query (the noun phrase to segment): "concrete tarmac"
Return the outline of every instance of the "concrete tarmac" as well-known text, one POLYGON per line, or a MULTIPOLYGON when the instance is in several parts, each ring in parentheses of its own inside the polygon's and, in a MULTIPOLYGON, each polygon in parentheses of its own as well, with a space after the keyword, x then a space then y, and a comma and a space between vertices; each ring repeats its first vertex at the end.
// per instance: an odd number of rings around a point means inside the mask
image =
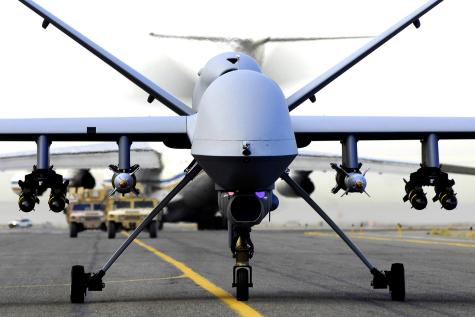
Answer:
POLYGON ((0 229, 0 316, 237 316, 467 316, 475 313, 475 241, 464 239, 451 239, 431 237, 421 233, 409 233, 380 232, 353 234, 354 240, 379 269, 389 269, 392 262, 403 262, 406 268, 407 302, 391 302, 388 290, 372 290, 370 286, 371 277, 368 271, 343 243, 329 231, 253 231, 253 238, 257 251, 251 262, 254 269, 254 286, 250 291, 250 301, 238 304, 230 295, 235 293, 231 285, 233 260, 227 246, 227 232, 202 231, 164 228, 157 239, 150 239, 143 233, 139 242, 132 245, 108 272, 105 278, 106 288, 101 292, 88 292, 85 304, 70 304, 69 299, 70 267, 75 264, 83 264, 88 271, 98 270, 125 238, 122 234, 110 241, 103 232, 82 232, 77 239, 69 239, 66 229, 0 229))

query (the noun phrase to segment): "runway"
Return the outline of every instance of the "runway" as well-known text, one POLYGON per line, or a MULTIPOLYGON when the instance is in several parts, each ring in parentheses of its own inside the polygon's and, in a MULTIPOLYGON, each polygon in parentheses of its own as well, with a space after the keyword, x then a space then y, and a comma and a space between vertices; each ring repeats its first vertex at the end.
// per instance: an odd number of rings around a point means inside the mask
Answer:
POLYGON ((108 240, 104 232, 84 232, 76 239, 69 239, 66 229, 47 229, 34 228, 23 230, 0 229, 0 316, 88 316, 92 315, 119 316, 314 316, 464 316, 472 314, 475 309, 475 241, 467 238, 448 238, 428 236, 423 232, 368 232, 351 234, 359 246, 380 269, 389 269, 392 262, 403 262, 406 268, 407 301, 402 303, 391 301, 387 290, 372 290, 370 286, 371 277, 368 271, 340 240, 328 231, 309 231, 258 230, 252 233, 257 252, 251 261, 254 269, 254 286, 250 291, 250 301, 238 304, 230 295, 235 292, 231 285, 233 260, 227 246, 227 232, 199 231, 176 228, 167 228, 159 233, 159 239, 150 239, 144 234, 138 243, 134 243, 108 272, 105 279, 106 287, 103 292, 88 292, 85 304, 69 304, 70 266, 81 263, 89 271, 98 269, 126 237, 120 235, 114 240, 108 240))

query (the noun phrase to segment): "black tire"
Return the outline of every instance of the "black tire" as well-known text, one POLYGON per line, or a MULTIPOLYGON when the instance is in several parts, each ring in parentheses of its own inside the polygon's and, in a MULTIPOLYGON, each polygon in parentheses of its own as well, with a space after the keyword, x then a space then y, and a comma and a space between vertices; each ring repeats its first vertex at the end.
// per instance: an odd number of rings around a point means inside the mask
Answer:
POLYGON ((405 277, 404 268, 403 264, 399 263, 394 263, 391 267, 389 278, 389 287, 392 301, 405 301, 405 277))
POLYGON ((158 221, 158 229, 159 231, 163 230, 163 225, 164 227, 163 221, 158 221))
POLYGON ((114 239, 116 235, 116 227, 115 222, 111 221, 108 221, 107 228, 108 238, 110 239, 114 239))
POLYGON ((76 238, 78 235, 78 224, 74 222, 71 222, 69 228, 70 226, 70 238, 76 238))
POLYGON ((148 227, 149 234, 150 238, 156 238, 157 236, 157 229, 158 229, 157 225, 157 221, 153 220, 154 221, 151 221, 148 227))
POLYGON ((249 283, 248 285, 249 277, 249 273, 247 269, 242 268, 237 270, 236 285, 236 299, 239 301, 248 301, 249 297, 249 283))
POLYGON ((71 275, 71 290, 70 297, 71 303, 84 303, 84 299, 86 291, 86 275, 84 271, 84 267, 79 265, 72 266, 71 275))

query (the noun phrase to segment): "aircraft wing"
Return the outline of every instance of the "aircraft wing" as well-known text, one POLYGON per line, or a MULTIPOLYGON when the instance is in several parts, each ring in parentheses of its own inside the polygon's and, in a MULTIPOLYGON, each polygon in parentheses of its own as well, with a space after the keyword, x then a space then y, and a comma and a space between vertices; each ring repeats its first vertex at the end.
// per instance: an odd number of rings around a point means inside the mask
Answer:
MULTIPOLYGON (((310 151, 304 151, 300 150, 298 155, 294 160, 290 166, 290 170, 311 171, 317 170, 324 171, 328 171, 333 170, 329 167, 331 162, 339 163, 343 160, 341 155, 310 151)), ((369 169, 370 172, 375 172, 381 174, 385 173, 406 174, 420 168, 420 163, 405 161, 387 160, 383 159, 359 157, 359 162, 363 164, 364 168, 362 169, 369 169)), ((475 175, 475 167, 464 166, 445 164, 441 164, 441 170, 446 173, 470 175, 475 175)))
POLYGON ((308 99, 314 102, 315 100, 315 94, 356 64, 392 38, 413 23, 417 29, 420 25, 419 18, 439 4, 443 0, 431 0, 425 4, 408 16, 391 27, 380 35, 376 37, 364 46, 327 71, 287 98, 288 109, 291 111, 308 99))
POLYGON ((39 135, 48 135, 49 141, 116 141, 123 135, 129 136, 132 141, 161 141, 173 147, 174 143, 188 149, 191 146, 187 134, 187 122, 186 117, 170 116, 159 116, 155 117, 120 117, 98 118, 52 118, 30 119, 0 119, 0 141, 35 141, 39 135))
POLYGON ((68 36, 95 55, 141 88, 149 94, 149 103, 156 99, 175 112, 180 115, 190 115, 195 112, 185 104, 169 93, 147 78, 114 56, 82 34, 33 1, 27 0, 18 0, 22 3, 45 19, 42 26, 46 29, 50 23, 68 36))
MULTIPOLYGON (((52 148, 50 152, 51 163, 55 168, 64 169, 74 169, 107 168, 108 165, 117 161, 118 157, 118 148, 116 144, 110 143, 100 143, 88 145, 57 148, 52 148)), ((163 165, 161 159, 161 154, 150 147, 147 143, 139 142, 131 144, 131 161, 140 165, 141 169, 154 169, 163 170, 163 165)), ((28 151, 26 152, 6 153, 0 154, 0 171, 15 170, 31 170, 32 166, 36 163, 37 151, 28 151)))
POLYGON ((358 140, 401 140, 422 139, 426 137, 430 134, 436 134, 439 139, 475 139, 475 118, 463 117, 395 117, 359 116, 355 117, 339 116, 291 116, 292 125, 296 136, 297 143, 305 145, 312 141, 322 141, 341 140, 349 135, 355 135, 358 140))

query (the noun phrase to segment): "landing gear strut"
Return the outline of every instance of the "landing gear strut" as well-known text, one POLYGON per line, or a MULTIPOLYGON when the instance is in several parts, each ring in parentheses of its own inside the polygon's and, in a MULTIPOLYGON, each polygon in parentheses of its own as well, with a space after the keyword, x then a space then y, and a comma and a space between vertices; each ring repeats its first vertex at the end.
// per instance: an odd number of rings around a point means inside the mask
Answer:
POLYGON ((236 260, 236 263, 233 268, 233 282, 232 286, 236 288, 236 299, 239 301, 247 301, 249 298, 249 287, 253 287, 252 278, 252 268, 249 264, 249 260, 252 258, 254 250, 253 244, 250 238, 250 229, 235 229, 231 231, 235 231, 231 249, 233 252, 233 256, 236 260))
POLYGON ((360 259, 369 270, 373 277, 371 284, 374 289, 385 289, 389 287, 392 301, 405 301, 405 281, 403 264, 399 263, 392 264, 390 271, 381 271, 376 268, 355 244, 350 239, 316 203, 311 198, 299 185, 290 178, 287 172, 281 175, 282 179, 300 196, 312 207, 337 234, 360 259))
POLYGON ((84 266, 76 265, 72 267, 71 275, 72 279, 71 286, 71 303, 83 303, 87 291, 101 291, 105 286, 102 280, 108 270, 132 242, 153 220, 161 211, 189 182, 193 180, 202 169, 194 160, 185 171, 186 175, 177 185, 151 212, 144 220, 130 235, 127 239, 114 253, 104 266, 100 270, 95 273, 84 273, 84 266))

